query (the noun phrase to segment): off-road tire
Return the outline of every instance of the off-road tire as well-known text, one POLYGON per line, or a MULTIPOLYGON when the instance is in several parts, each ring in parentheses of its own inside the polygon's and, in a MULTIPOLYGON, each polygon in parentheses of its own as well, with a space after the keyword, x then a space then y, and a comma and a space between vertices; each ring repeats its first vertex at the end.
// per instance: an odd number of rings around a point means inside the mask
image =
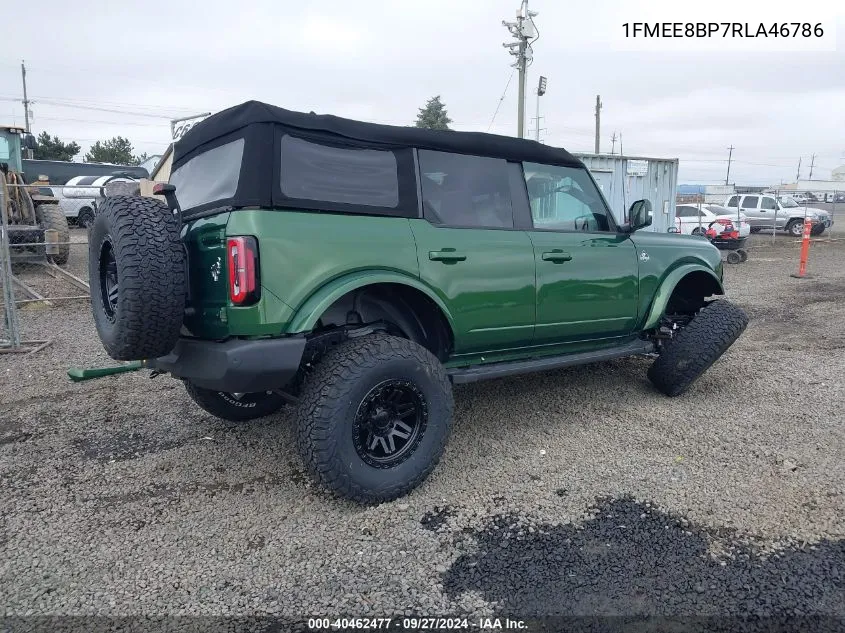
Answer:
POLYGON ((746 328, 748 321, 747 316, 741 308, 725 300, 716 300, 705 306, 672 340, 667 342, 660 354, 648 370, 648 378, 658 390, 670 397, 678 396, 688 389, 739 337, 746 328))
POLYGON ((83 207, 79 212, 77 216, 77 226, 81 228, 89 228, 93 223, 95 216, 94 210, 88 207, 83 207))
POLYGON ((117 196, 107 198, 99 208, 89 235, 89 281, 91 288, 91 306, 96 328, 107 353, 116 360, 130 360, 154 358, 170 353, 178 338, 183 320, 187 289, 185 251, 181 241, 179 222, 164 203, 154 198, 117 196), (117 289, 113 301, 108 300, 104 268, 113 256, 117 289))
POLYGON ((813 226, 811 230, 811 236, 817 236, 821 235, 825 232, 826 228, 827 227, 823 224, 818 224, 814 226, 813 226))
POLYGON ((58 235, 58 253, 50 256, 54 263, 60 266, 66 264, 69 258, 70 248, 69 242, 70 238, 69 228, 67 219, 58 205, 50 204, 42 204, 35 207, 35 216, 40 228, 47 230, 51 229, 57 231, 58 235))
POLYGON ((748 257, 748 252, 744 249, 738 249, 737 252, 740 256, 742 264, 743 263, 747 261, 749 256, 748 257))
POLYGON ((296 418, 298 449, 308 471, 316 481, 338 495, 365 504, 385 502, 407 494, 427 478, 438 462, 443 452, 452 426, 453 404, 451 384, 442 365, 428 350, 409 340, 378 333, 349 340, 329 350, 307 377, 302 387, 296 418), (376 467, 365 461, 355 447, 354 422, 362 402, 379 385, 389 380, 408 381, 423 395, 427 420, 416 447, 404 460, 390 467, 376 467))
POLYGON ((798 237, 799 238, 803 236, 803 221, 799 219, 793 219, 788 222, 785 229, 788 233, 794 237, 798 237))
POLYGON ((225 420, 237 422, 246 421, 271 415, 279 411, 285 404, 285 399, 276 392, 261 392, 244 394, 239 398, 229 393, 202 388, 188 381, 185 381, 185 388, 192 400, 204 410, 214 416, 225 420))

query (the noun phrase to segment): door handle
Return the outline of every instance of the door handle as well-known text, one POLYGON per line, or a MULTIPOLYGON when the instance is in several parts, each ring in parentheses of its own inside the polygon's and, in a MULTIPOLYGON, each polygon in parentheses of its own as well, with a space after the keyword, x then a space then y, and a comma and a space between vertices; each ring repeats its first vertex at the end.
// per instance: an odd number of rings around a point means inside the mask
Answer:
POLYGON ((560 250, 552 250, 554 251, 546 252, 542 253, 542 259, 545 261, 550 261, 554 263, 561 263, 573 260, 572 257, 569 253, 564 252, 560 250))
POLYGON ((448 263, 453 262, 465 261, 467 257, 465 254, 458 252, 453 249, 448 248, 438 251, 429 251, 429 259, 432 261, 439 261, 448 263))

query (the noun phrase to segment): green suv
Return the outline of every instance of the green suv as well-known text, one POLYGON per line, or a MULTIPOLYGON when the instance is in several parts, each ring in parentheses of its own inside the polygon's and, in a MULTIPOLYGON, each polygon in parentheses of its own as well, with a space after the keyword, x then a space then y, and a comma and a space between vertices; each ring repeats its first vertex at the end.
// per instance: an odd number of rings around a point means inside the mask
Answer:
POLYGON ((192 128, 175 146, 170 184, 156 186, 157 197, 111 197, 99 208, 88 239, 93 318, 106 351, 117 360, 144 360, 147 366, 182 380, 191 398, 209 414, 239 422, 272 414, 288 403, 295 407, 299 452, 315 479, 340 495, 365 503, 383 502, 410 492, 431 472, 444 450, 453 417, 452 385, 635 355, 655 356, 648 374, 655 387, 671 397, 680 394, 738 338, 748 323, 743 311, 724 300, 710 300, 723 292, 720 253, 704 238, 638 231, 651 223, 651 204, 643 199, 631 205, 629 223, 618 225, 587 168, 567 151, 526 140, 486 134, 376 125, 329 116, 293 112, 254 101, 218 113, 192 128))

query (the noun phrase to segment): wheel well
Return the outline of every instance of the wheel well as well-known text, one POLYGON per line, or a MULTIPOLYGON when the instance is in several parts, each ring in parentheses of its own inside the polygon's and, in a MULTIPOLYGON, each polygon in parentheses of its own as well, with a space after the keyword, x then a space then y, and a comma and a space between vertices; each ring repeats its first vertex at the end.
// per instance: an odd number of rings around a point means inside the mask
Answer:
POLYGON ((708 297, 718 294, 724 294, 717 281, 710 275, 702 271, 694 271, 683 277, 675 287, 666 306, 665 314, 693 314, 705 305, 708 297))
POLYGON ((453 348, 453 334, 447 319, 437 304, 422 292, 414 288, 396 283, 380 283, 362 287, 349 292, 338 299, 321 315, 314 329, 314 333, 324 333, 339 329, 359 328, 369 325, 378 325, 390 333, 410 339, 425 347, 441 361, 447 358, 453 348))

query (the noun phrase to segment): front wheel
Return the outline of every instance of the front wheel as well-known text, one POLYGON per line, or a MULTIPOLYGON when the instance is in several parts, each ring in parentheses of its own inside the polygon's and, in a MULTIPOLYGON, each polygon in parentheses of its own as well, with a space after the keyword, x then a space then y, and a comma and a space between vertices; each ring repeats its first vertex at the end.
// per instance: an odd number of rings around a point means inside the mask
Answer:
POLYGON ((786 227, 786 231, 790 233, 794 237, 799 237, 799 238, 803 236, 803 222, 799 219, 794 219, 789 222, 786 227))
POLYGON ((246 421, 274 414, 284 406, 286 400, 276 392, 234 393, 210 390, 198 386, 186 381, 185 386, 188 394, 197 405, 207 412, 219 418, 230 421, 246 421))
POLYGON ((307 469, 318 482, 340 496, 365 504, 385 502, 407 494, 427 478, 441 457, 452 425, 453 405, 451 386, 443 366, 428 350, 411 341, 382 334, 375 334, 349 340, 332 349, 323 357, 303 384, 297 415, 298 448, 307 469))
POLYGON ((695 315, 689 323, 672 339, 666 343, 660 354, 649 369, 648 376, 655 387, 667 396, 674 397, 684 392, 737 340, 747 326, 748 320, 747 316, 741 308, 725 300, 716 300, 707 305, 695 315))

